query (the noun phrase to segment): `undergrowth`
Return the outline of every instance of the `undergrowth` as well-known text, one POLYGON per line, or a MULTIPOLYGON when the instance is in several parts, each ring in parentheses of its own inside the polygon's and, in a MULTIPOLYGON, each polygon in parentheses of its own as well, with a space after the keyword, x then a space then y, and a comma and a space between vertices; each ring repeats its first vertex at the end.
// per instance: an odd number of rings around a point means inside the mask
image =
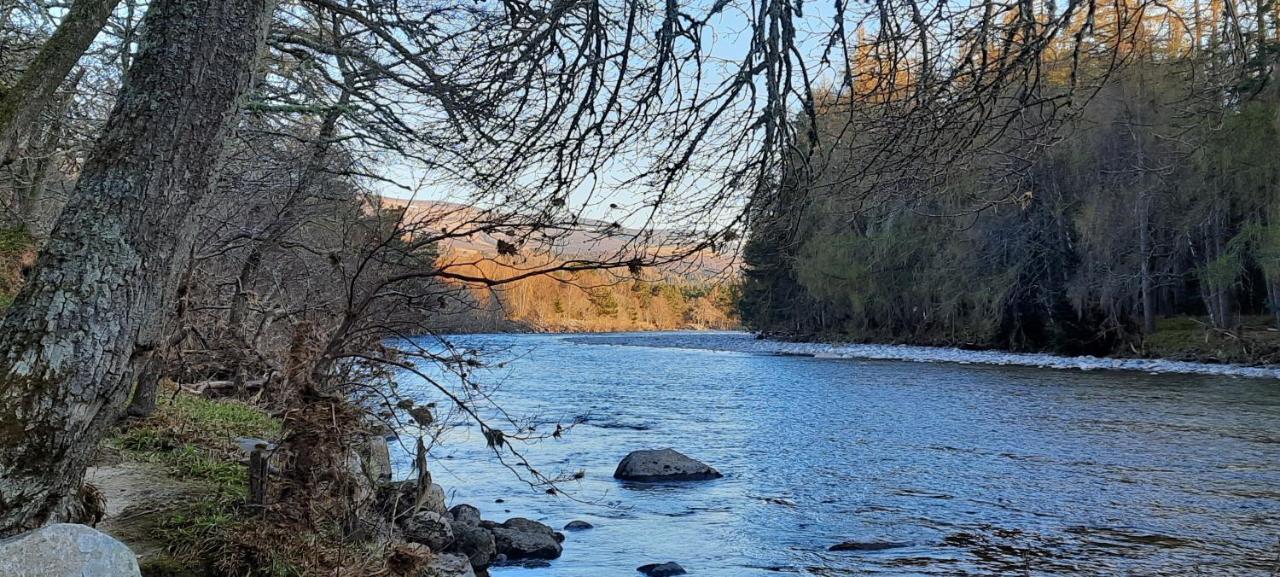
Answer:
POLYGON ((0 228, 0 311, 9 306, 22 284, 22 270, 34 262, 34 240, 25 228, 0 228))
MULTIPOLYGON (((276 438, 280 433, 280 422, 256 407, 234 400, 211 400, 185 394, 175 394, 171 385, 163 394, 152 417, 130 422, 107 441, 106 446, 119 452, 125 460, 153 465, 169 478, 156 481, 179 484, 190 489, 191 497, 167 504, 139 520, 141 533, 148 539, 165 545, 168 555, 145 561, 142 566, 144 577, 164 577, 206 574, 214 556, 229 536, 243 531, 243 525, 251 516, 244 506, 247 493, 247 471, 234 439, 238 437, 276 438)), ((270 564, 268 571, 255 574, 274 577, 287 577, 294 574, 282 569, 283 564, 270 564)))
POLYGON ((255 406, 235 400, 210 400, 179 392, 170 384, 163 393, 153 416, 130 422, 107 441, 107 446, 129 461, 151 464, 169 478, 156 480, 191 488, 189 497, 169 503, 137 520, 135 529, 147 541, 164 544, 166 554, 142 562, 142 577, 302 577, 316 574, 349 576, 378 574, 387 558, 386 542, 347 539, 341 527, 316 527, 299 520, 286 508, 263 515, 246 507, 248 473, 235 439, 240 436, 279 441, 282 423, 255 406))
POLYGON ((1142 344, 1145 356, 1178 360, 1251 364, 1267 364, 1280 362, 1280 333, 1273 328, 1273 318, 1268 316, 1246 316, 1240 318, 1239 328, 1229 331, 1214 329, 1208 318, 1176 317, 1158 319, 1156 333, 1144 337, 1142 344))

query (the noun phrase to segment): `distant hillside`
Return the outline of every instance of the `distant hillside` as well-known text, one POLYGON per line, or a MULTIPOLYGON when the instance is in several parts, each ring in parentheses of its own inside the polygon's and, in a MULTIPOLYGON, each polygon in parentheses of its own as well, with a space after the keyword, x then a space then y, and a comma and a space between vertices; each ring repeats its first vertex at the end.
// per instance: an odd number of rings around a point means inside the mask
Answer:
MULTIPOLYGON (((733 311, 737 288, 730 282, 736 270, 734 259, 709 253, 646 272, 638 279, 625 270, 607 271, 560 272, 541 275, 494 287, 468 286, 470 306, 454 316, 453 330, 475 331, 593 332, 692 329, 725 329, 739 326, 733 311)), ((510 238, 500 233, 477 233, 441 242, 441 261, 453 263, 456 272, 494 280, 503 280, 526 270, 552 267, 566 259, 604 259, 639 250, 648 255, 670 254, 671 248, 652 241, 665 233, 614 227, 602 222, 582 221, 582 230, 566 231, 523 247, 518 255, 499 255, 498 246, 510 238), (636 238, 651 239, 642 246, 636 238), (591 232, 592 227, 609 233, 591 232)), ((453 202, 385 200, 390 207, 404 207, 409 221, 424 222, 434 229, 456 229, 483 219, 482 212, 453 202)))
MULTIPOLYGON (((530 253, 553 254, 560 258, 601 259, 641 247, 646 254, 655 255, 669 254, 676 248, 663 240, 673 236, 667 230, 645 231, 624 227, 612 227, 605 221, 581 219, 573 230, 558 231, 535 240, 529 248, 530 253)), ((383 197, 386 207, 406 209, 406 220, 428 222, 433 229, 475 228, 476 220, 483 220, 482 211, 458 203, 439 201, 407 200, 383 197)), ((731 255, 715 254, 705 250, 694 257, 663 268, 664 272, 692 279, 704 279, 715 276, 731 277, 737 273, 738 262, 731 255)), ((455 255, 475 254, 491 257, 498 256, 497 248, 499 240, 510 241, 505 235, 478 232, 464 237, 450 239, 441 244, 455 255)))

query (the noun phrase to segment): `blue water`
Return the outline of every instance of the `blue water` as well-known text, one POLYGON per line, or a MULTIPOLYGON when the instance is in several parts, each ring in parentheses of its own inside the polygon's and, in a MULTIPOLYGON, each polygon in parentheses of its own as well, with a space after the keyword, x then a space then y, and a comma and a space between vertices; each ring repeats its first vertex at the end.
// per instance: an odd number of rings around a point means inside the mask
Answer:
MULTIPOLYGON (((642 564, 676 560, 695 576, 823 575, 1273 575, 1280 550, 1280 381, 1258 379, 772 356, 680 348, 617 346, 618 338, 539 335, 474 335, 454 338, 458 347, 478 350, 488 366, 469 373, 517 424, 532 424, 536 435, 585 419, 561 438, 514 445, 544 474, 585 475, 558 485, 566 494, 552 495, 523 481, 496 458, 468 417, 440 414, 453 426, 431 451, 431 472, 455 503, 471 503, 494 521, 522 515, 558 527, 578 518, 597 528, 568 534, 563 556, 546 568, 495 567, 496 577, 554 576, 579 577, 633 576, 642 564), (710 482, 645 485, 618 482, 610 477, 618 461, 632 449, 671 447, 717 467, 726 477, 710 482), (846 540, 902 543, 902 547, 874 552, 827 552, 829 546, 846 540)), ((442 401, 440 392, 405 374, 401 390, 422 401, 442 401)), ((503 416, 490 408, 482 416, 496 424, 503 416)))

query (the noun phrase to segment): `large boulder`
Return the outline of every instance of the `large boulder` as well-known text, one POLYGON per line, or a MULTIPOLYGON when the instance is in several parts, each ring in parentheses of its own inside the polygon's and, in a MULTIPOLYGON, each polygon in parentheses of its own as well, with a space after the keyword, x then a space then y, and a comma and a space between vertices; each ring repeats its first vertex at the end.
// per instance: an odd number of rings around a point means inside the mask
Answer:
POLYGON ((633 451, 624 458, 615 470, 614 477, 621 480, 645 482, 687 480, 703 480, 721 478, 722 474, 710 466, 671 449, 666 449, 633 451))
POLYGON ((465 555, 470 561, 472 566, 479 568, 486 567, 493 563, 497 555, 496 544, 494 536, 489 530, 481 526, 480 512, 470 505, 461 504, 454 507, 450 512, 454 537, 454 541, 449 551, 465 555))
POLYGON ((455 537, 452 527, 452 522, 450 518, 437 512, 423 509, 401 520, 400 526, 406 540, 426 545, 436 552, 443 551, 454 543, 455 537))
POLYGON ((548 526, 525 518, 512 518, 501 524, 482 522, 481 526, 488 528, 494 538, 497 552, 512 561, 528 559, 555 559, 561 555, 563 536, 548 526))
POLYGON ((135 554, 122 543, 107 535, 87 526, 74 524, 55 524, 0 541, 0 575, 7 577, 141 577, 135 554))

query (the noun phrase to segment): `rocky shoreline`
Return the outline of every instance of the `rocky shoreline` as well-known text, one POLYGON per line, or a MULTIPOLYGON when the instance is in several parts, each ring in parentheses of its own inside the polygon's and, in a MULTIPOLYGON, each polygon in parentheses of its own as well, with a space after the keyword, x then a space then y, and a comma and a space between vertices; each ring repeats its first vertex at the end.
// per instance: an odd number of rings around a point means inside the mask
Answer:
MULTIPOLYGON (((562 555, 565 534, 543 523, 522 517, 512 517, 500 523, 482 518, 479 509, 468 504, 458 504, 448 508, 443 487, 431 482, 429 473, 423 477, 431 485, 423 487, 415 480, 398 481, 385 484, 379 496, 379 507, 395 525, 411 549, 419 546, 434 554, 423 577, 465 577, 486 575, 489 568, 515 565, 529 567, 547 566, 562 555)), ((619 464, 613 477, 630 482, 662 482, 711 480, 724 476, 708 465, 668 448, 664 449, 632 451, 619 464)), ((675 562, 642 564, 636 571, 652 576, 670 576, 684 574, 685 570, 675 562)), ((575 519, 564 526, 565 531, 583 531, 593 528, 591 524, 575 519)))
POLYGON ((547 525, 526 518, 514 517, 500 523, 482 519, 479 510, 466 503, 447 508, 443 487, 433 483, 423 492, 416 481, 400 481, 387 484, 380 499, 380 506, 408 544, 404 554, 418 553, 431 558, 423 577, 456 577, 487 574, 488 567, 507 565, 539 565, 560 557, 565 536, 547 525), (422 547, 427 551, 414 551, 414 545, 422 547))

